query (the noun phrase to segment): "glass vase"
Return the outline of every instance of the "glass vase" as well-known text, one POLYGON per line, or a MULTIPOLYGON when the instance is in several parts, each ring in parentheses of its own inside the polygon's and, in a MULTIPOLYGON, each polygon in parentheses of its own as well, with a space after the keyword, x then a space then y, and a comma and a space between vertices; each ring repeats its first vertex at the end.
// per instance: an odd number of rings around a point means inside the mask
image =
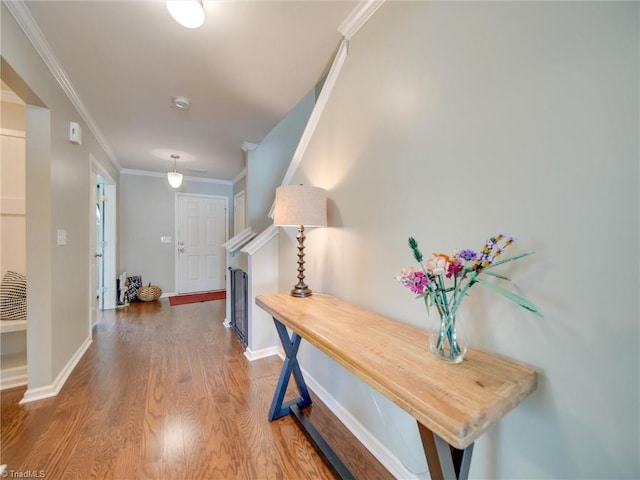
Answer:
POLYGON ((441 360, 448 363, 458 363, 462 362, 467 350, 467 340, 463 326, 461 310, 459 308, 455 314, 449 309, 440 309, 436 308, 437 313, 435 316, 431 311, 430 318, 434 323, 429 333, 429 346, 432 353, 441 360))

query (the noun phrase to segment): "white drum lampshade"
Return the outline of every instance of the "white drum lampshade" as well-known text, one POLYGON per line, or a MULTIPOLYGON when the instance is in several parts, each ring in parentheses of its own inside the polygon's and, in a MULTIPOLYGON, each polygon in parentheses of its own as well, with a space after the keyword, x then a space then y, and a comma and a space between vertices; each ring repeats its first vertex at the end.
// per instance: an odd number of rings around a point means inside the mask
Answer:
POLYGON ((317 187, 298 185, 281 186, 276 189, 274 220, 275 225, 286 227, 294 226, 298 228, 297 238, 298 242, 298 282, 291 291, 291 295, 298 297, 306 297, 311 295, 312 291, 304 282, 304 227, 323 227, 327 225, 327 202, 326 191, 317 187))

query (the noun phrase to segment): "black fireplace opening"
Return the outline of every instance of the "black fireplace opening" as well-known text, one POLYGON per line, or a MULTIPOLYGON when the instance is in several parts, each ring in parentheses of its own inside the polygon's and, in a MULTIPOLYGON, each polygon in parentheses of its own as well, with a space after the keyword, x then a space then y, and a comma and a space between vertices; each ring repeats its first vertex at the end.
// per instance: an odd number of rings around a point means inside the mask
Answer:
POLYGON ((231 281, 230 292, 231 315, 230 324, 233 331, 244 346, 248 347, 248 274, 241 269, 234 269, 229 266, 229 272, 231 281))

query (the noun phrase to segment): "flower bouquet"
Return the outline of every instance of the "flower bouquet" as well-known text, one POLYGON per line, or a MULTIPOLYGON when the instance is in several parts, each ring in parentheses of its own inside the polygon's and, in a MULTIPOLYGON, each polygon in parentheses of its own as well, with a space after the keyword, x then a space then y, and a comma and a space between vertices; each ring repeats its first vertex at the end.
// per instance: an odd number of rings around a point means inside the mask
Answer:
POLYGON ((409 245, 420 269, 409 268, 401 270, 401 274, 395 278, 419 297, 424 299, 428 312, 433 305, 438 312, 440 321, 438 330, 430 335, 430 348, 435 355, 448 362, 457 363, 461 362, 466 352, 466 344, 459 339, 456 329, 456 315, 462 301, 468 294, 468 290, 477 283, 483 284, 530 311, 538 314, 537 308, 526 299, 492 282, 486 280, 484 276, 489 275, 501 280, 510 281, 507 277, 493 272, 492 269, 500 265, 523 258, 534 253, 529 252, 507 257, 501 257, 505 250, 516 241, 515 237, 501 233, 487 240, 480 253, 470 249, 455 251, 452 256, 441 253, 434 253, 432 257, 425 261, 416 241, 413 237, 409 238, 409 245))

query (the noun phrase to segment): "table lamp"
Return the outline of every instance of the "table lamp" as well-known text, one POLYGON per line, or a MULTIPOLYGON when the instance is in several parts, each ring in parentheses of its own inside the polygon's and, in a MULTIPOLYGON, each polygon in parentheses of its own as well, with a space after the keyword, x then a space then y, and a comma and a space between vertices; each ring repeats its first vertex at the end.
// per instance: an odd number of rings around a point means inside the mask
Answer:
POLYGON ((294 226, 298 228, 297 238, 298 242, 298 269, 298 282, 291 291, 291 295, 297 297, 306 297, 312 295, 312 291, 304 282, 304 227, 321 227, 327 225, 326 204, 326 191, 317 187, 298 185, 279 186, 276 190, 274 218, 274 224, 280 226, 294 226))

